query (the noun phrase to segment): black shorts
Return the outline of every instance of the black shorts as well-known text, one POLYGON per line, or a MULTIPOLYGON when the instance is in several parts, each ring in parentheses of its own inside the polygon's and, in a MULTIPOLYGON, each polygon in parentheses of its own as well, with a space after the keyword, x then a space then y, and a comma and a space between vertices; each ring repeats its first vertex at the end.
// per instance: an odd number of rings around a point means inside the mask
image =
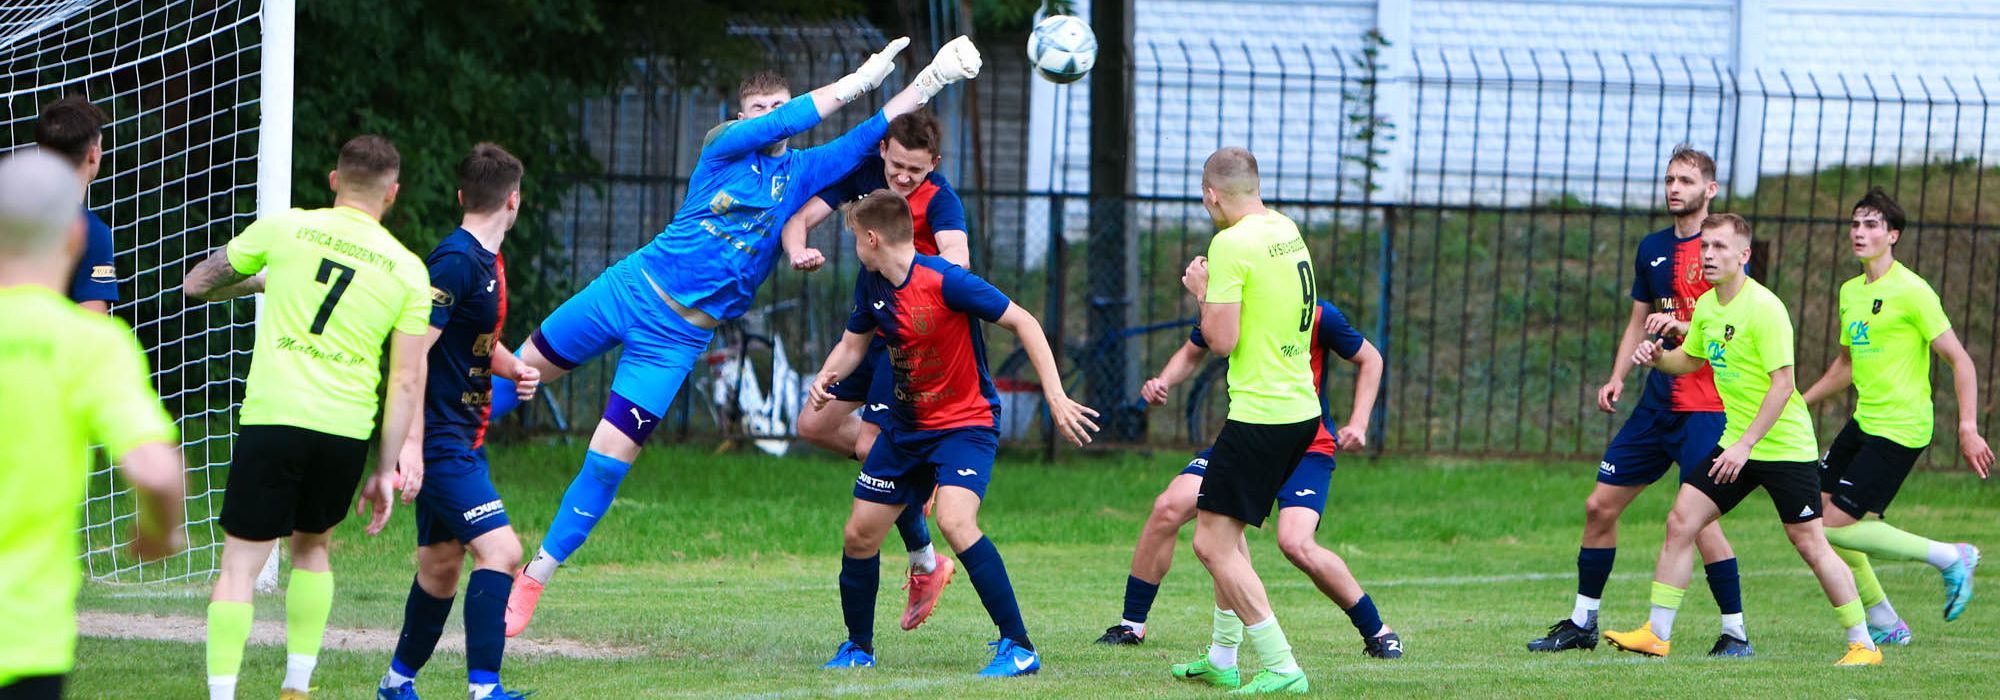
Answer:
POLYGON ((22 677, 4 686, 0 686, 0 700, 60 700, 63 696, 65 677, 60 675, 22 677))
POLYGON ((1795 462, 1748 460, 1733 482, 1718 485, 1710 474, 1712 462, 1724 451, 1718 446, 1711 453, 1707 462, 1685 472, 1683 483, 1703 492, 1717 505, 1720 513, 1727 514, 1755 489, 1762 486, 1771 498, 1782 521, 1787 524, 1801 523, 1820 518, 1819 480, 1816 465, 1810 461, 1795 462))
POLYGON ((349 511, 367 460, 368 442, 290 426, 272 425, 243 425, 239 431, 229 471, 220 522, 226 534, 252 541, 275 540, 296 532, 323 533, 340 523, 349 511))
POLYGON ((1820 463, 1821 490, 1830 495, 1832 505, 1858 520, 1869 513, 1883 514, 1892 502, 1924 449, 1907 447, 1888 439, 1866 433, 1856 421, 1850 420, 1835 439, 1820 463))
POLYGON ((1299 423, 1276 425, 1253 424, 1228 420, 1214 443, 1197 501, 1197 509, 1231 517, 1258 528, 1269 515, 1278 494, 1311 446, 1322 422, 1316 417, 1299 423))

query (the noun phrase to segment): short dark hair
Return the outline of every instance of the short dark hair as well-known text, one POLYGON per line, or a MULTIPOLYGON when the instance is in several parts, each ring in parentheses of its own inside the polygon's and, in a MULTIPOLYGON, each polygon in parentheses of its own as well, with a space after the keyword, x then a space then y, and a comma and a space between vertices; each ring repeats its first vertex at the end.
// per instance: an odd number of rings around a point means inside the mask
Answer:
POLYGON ((396 181, 400 168, 400 156, 395 146, 385 137, 370 134, 355 137, 346 142, 340 150, 336 168, 342 180, 355 186, 369 189, 385 187, 396 181))
POLYGON ((77 166, 83 165, 92 146, 100 142, 103 128, 109 120, 105 112, 93 103, 80 96, 67 96, 45 105, 38 116, 33 136, 38 145, 77 166))
POLYGON ((889 189, 878 189, 843 207, 847 227, 854 232, 872 231, 892 242, 908 242, 914 239, 912 215, 907 202, 899 195, 889 189))
POLYGON ((919 110, 898 116, 889 123, 885 138, 892 139, 904 148, 928 152, 934 157, 940 157, 942 153, 943 138, 941 126, 935 116, 927 110, 919 110))
POLYGON ((490 142, 483 142, 474 146, 471 151, 460 163, 458 169, 458 185, 464 210, 469 213, 481 214, 492 212, 504 206, 510 194, 519 189, 525 168, 520 160, 500 146, 490 142))
POLYGON ((1245 148, 1231 146, 1219 149, 1210 155, 1204 163, 1202 184, 1215 190, 1220 194, 1235 196, 1253 196, 1259 194, 1261 185, 1258 166, 1255 156, 1245 148))
POLYGON ((1852 211, 1857 212, 1863 209, 1871 209, 1881 214, 1888 225, 1889 230, 1901 231, 1907 223, 1906 213, 1882 187, 1874 186, 1860 199, 1855 204, 1852 211))
POLYGON ((1715 181, 1717 174, 1715 161, 1710 155, 1695 148, 1691 143, 1684 142, 1675 146, 1667 164, 1682 163, 1695 167, 1708 181, 1715 181))
POLYGON ((1716 213, 1708 216, 1701 222, 1701 229, 1704 233, 1715 230, 1724 225, 1729 226, 1744 239, 1746 243, 1754 242, 1754 235, 1750 223, 1743 217, 1734 213, 1716 213))
POLYGON ((750 74, 739 84, 737 96, 739 101, 754 95, 761 95, 782 92, 789 94, 792 90, 789 81, 781 74, 775 71, 765 70, 750 74))

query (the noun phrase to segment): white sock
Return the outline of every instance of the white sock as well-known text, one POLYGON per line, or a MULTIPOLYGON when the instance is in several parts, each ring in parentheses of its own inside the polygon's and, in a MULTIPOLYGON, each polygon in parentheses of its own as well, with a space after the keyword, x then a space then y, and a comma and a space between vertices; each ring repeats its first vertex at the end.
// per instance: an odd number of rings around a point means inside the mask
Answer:
POLYGON ((1865 645, 1869 649, 1874 650, 1876 647, 1868 630, 1866 624, 1858 624, 1847 628, 1847 639, 1849 643, 1860 643, 1865 645))
POLYGON ((1228 647, 1211 644, 1207 653, 1207 657, 1211 665, 1219 670, 1228 670, 1237 666, 1238 647, 1228 647))
POLYGON ((392 668, 388 670, 380 683, 380 688, 387 689, 392 689, 407 683, 414 683, 415 677, 401 675, 392 668))
POLYGON ((1744 641, 1748 640, 1745 629, 1743 613, 1721 614, 1721 632, 1744 641))
POLYGON ((209 676, 208 680, 210 700, 235 700, 236 694, 237 676, 233 675, 225 676, 209 676))
POLYGON ((937 560, 933 544, 926 544, 922 549, 908 551, 910 563, 913 569, 922 574, 929 574, 935 571, 937 564, 937 560))
POLYGON ((1143 636, 1145 629, 1145 623, 1121 619, 1120 624, 1130 629, 1136 634, 1143 636))
POLYGON ((469 700, 484 700, 488 697, 498 688, 498 684, 469 684, 469 689, 468 696, 469 700))
POLYGON ((538 549, 537 553, 525 569, 526 575, 541 583, 547 582, 562 562, 551 555, 544 549, 538 549))
POLYGON ((1929 546, 1929 551, 1926 559, 1929 564, 1941 570, 1946 569, 1958 563, 1960 555, 1957 545, 1932 541, 1929 546))
POLYGON ((1900 617, 1893 608, 1886 596, 1881 602, 1866 609, 1868 626, 1876 629, 1887 630, 1895 628, 1900 622, 1900 617))
POLYGON ((1651 629, 1656 637, 1663 641, 1670 641, 1674 621, 1677 614, 1677 609, 1664 607, 1652 604, 1649 619, 1651 629))
POLYGON ((281 688, 305 691, 310 689, 311 678, 316 666, 316 656, 310 656, 298 654, 288 654, 286 675, 281 688))
POLYGON ((1576 600, 1570 620, 1577 626, 1587 628, 1594 624, 1602 601, 1597 598, 1593 598, 1578 594, 1576 600))

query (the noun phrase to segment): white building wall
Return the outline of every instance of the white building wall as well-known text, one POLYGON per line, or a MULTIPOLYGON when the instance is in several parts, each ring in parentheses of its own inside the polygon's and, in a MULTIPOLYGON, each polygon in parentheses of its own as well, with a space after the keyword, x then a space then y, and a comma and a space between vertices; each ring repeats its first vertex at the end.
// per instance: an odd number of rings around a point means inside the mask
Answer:
MULTIPOLYGON (((1384 10, 1409 12, 1408 37, 1397 38, 1397 53, 1407 55, 1408 105, 1396 106, 1396 181, 1374 196, 1400 201, 1521 205, 1571 195, 1596 204, 1648 205, 1667 150, 1685 139, 1717 156, 1725 183, 1738 179, 1738 166, 1767 174, 1807 172, 1839 163, 1911 163, 1940 158, 2000 158, 2000 111, 1983 105, 2000 97, 2000 2, 1969 0, 1513 0, 1337 0, 1326 2, 1263 0, 1140 0, 1135 7, 1137 186, 1141 195, 1190 196, 1196 192, 1201 158, 1220 144, 1247 145, 1259 154, 1272 198, 1358 201, 1354 167, 1340 159, 1346 114, 1339 71, 1384 10), (1485 77, 1484 88, 1460 81, 1485 77)), ((1032 94, 1030 190, 1087 191, 1088 80, 1069 86, 1043 85, 1032 94)))

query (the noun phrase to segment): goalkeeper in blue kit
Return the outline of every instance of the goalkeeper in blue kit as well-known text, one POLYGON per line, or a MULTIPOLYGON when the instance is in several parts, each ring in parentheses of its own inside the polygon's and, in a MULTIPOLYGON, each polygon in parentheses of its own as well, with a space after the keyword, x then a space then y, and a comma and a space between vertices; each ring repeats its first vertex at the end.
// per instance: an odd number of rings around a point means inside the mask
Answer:
MULTIPOLYGON (((884 82, 908 38, 897 39, 848 76, 795 99, 783 78, 769 72, 754 75, 739 88, 739 119, 719 125, 708 135, 689 183, 688 196, 670 224, 646 246, 613 265, 544 320, 520 354, 548 382, 622 343, 609 398, 578 475, 568 488, 542 544, 515 582, 509 598, 505 633, 513 637, 526 628, 549 578, 582 544, 613 502, 616 490, 719 324, 747 312, 757 289, 772 269, 781 246, 780 228, 808 199, 850 173, 877 149, 891 119, 918 109, 948 85, 977 76, 981 58, 969 39, 961 36, 939 49, 933 61, 878 113, 838 138, 815 148, 789 149, 785 142, 884 82)), ((496 381, 495 394, 511 391, 496 381)))

